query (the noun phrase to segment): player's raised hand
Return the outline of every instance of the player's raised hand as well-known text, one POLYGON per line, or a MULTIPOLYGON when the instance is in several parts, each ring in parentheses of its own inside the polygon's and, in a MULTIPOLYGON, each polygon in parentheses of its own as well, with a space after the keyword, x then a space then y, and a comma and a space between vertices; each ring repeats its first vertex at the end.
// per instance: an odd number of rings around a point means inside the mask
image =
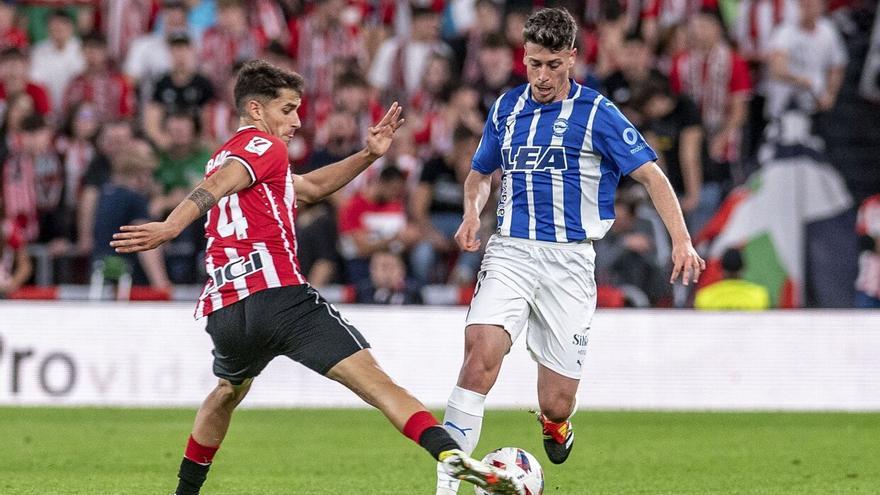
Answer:
POLYGON ((701 273, 706 267, 705 262, 697 253, 690 242, 678 244, 673 244, 672 257, 674 264, 672 274, 669 282, 673 284, 680 274, 683 285, 688 286, 690 281, 697 282, 701 273))
POLYGON ((481 243, 478 234, 481 223, 479 217, 475 216, 465 216, 454 237, 459 247, 464 251, 474 252, 479 250, 481 243))
POLYGON ((375 126, 369 128, 369 133, 367 139, 367 149, 370 154, 377 158, 383 156, 390 146, 393 140, 394 132, 404 123, 405 119, 401 118, 402 108, 397 102, 394 102, 385 115, 375 126))
POLYGON ((120 232, 114 234, 110 246, 114 248, 117 253, 134 253, 153 249, 170 240, 176 236, 173 229, 164 222, 152 222, 138 225, 128 225, 120 227, 120 232))

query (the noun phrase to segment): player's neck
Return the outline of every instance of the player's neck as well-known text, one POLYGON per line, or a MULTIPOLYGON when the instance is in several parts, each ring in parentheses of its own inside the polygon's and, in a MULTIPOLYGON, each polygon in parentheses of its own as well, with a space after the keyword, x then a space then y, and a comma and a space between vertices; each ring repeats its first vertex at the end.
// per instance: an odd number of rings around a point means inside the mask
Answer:
POLYGON ((270 134, 268 129, 262 121, 254 121, 250 119, 245 117, 241 117, 239 121, 239 129, 247 127, 254 127, 259 130, 265 133, 270 134))

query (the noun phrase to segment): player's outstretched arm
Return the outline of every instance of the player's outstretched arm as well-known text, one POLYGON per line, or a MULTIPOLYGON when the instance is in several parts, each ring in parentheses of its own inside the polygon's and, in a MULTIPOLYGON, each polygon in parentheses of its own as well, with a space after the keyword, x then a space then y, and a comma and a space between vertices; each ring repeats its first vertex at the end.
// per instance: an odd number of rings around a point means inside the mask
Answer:
POLYGON ((369 129, 366 146, 363 150, 340 161, 300 176, 294 176, 294 187, 298 201, 306 203, 314 203, 332 194, 347 184, 379 158, 385 154, 393 141, 394 132, 405 122, 401 117, 402 109, 395 101, 383 118, 374 126, 369 129))
POLYGON ((690 281, 697 282, 700 274, 705 268, 705 261, 698 255, 693 247, 677 198, 668 180, 656 163, 652 161, 642 165, 630 174, 636 180, 646 187, 657 211, 664 223, 671 236, 673 247, 672 251, 673 267, 670 283, 674 283, 680 274, 683 285, 688 285, 690 281))
POLYGON ((114 234, 113 241, 109 244, 119 253, 133 253, 151 250, 176 237, 190 224, 202 216, 216 204, 219 199, 239 191, 251 185, 252 181, 251 176, 242 164, 235 160, 227 160, 217 171, 198 185, 169 215, 165 221, 122 226, 119 233, 114 234))
POLYGON ((464 210, 462 222, 454 237, 460 248, 465 251, 475 251, 479 250, 481 242, 478 236, 481 224, 480 216, 491 193, 491 175, 485 175, 475 170, 471 170, 466 178, 464 186, 464 210))

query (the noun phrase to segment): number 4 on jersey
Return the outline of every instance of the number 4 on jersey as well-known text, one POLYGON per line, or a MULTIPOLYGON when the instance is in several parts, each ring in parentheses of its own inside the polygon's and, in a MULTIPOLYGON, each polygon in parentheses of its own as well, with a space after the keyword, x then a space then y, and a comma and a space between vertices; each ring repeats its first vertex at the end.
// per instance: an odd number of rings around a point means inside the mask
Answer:
POLYGON ((217 227, 218 234, 223 237, 228 237, 235 234, 237 239, 247 239, 247 233, 248 223, 239 205, 239 201, 238 194, 234 194, 221 198, 217 205, 219 212, 217 227))

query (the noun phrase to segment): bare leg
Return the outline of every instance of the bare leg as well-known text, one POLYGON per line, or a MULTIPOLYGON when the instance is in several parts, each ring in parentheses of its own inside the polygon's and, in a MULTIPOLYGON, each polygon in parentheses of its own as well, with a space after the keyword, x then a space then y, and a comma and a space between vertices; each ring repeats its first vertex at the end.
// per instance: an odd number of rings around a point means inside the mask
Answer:
POLYGON ((408 419, 417 412, 427 410, 424 406, 406 390, 395 383, 382 369, 368 350, 364 349, 345 359, 336 365, 327 373, 328 377, 343 384, 370 405, 380 410, 399 431, 403 431, 405 425, 408 419))
POLYGON ((539 364, 537 384, 539 404, 542 414, 551 421, 557 423, 566 421, 574 411, 576 394, 579 384, 579 380, 566 377, 555 372, 539 364))
POLYGON ((501 326, 480 324, 478 325, 469 325, 465 331, 465 351, 464 360, 457 383, 459 387, 485 395, 491 390, 498 376, 504 356, 508 353, 512 344, 510 336, 501 326))
POLYGON ((219 446, 227 433, 233 411, 246 395, 250 388, 253 379, 248 379, 240 385, 235 385, 224 379, 220 379, 217 387, 206 397, 197 413, 192 432, 193 438, 201 445, 213 447, 219 446))

